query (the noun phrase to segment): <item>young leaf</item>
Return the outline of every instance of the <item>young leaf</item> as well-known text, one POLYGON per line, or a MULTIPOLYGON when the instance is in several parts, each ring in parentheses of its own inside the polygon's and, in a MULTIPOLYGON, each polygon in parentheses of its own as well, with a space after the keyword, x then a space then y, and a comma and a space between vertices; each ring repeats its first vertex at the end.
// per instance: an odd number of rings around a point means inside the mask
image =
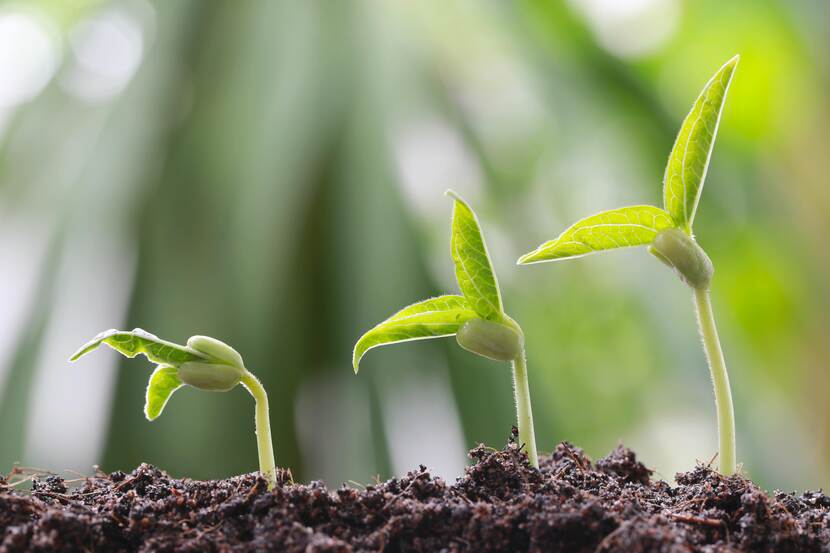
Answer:
POLYGON ((481 317, 488 320, 501 320, 503 313, 503 306, 498 285, 476 215, 466 203, 451 189, 446 193, 455 199, 452 220, 451 252, 455 265, 455 272, 460 289, 476 313, 481 317))
POLYGON ((185 362, 192 361, 204 362, 207 357, 187 347, 165 341, 141 329, 137 328, 131 331, 121 331, 113 329, 101 333, 79 349, 69 360, 75 361, 84 355, 96 349, 103 343, 107 345, 126 356, 132 358, 139 354, 143 354, 152 362, 166 365, 177 366, 185 362))
POLYGON ((356 373, 361 359, 367 351, 379 346, 394 343, 449 336, 454 335, 463 323, 478 316, 464 297, 453 295, 445 295, 416 303, 401 310, 363 335, 358 341, 353 352, 353 366, 356 373))
POLYGON ((183 386, 182 382, 179 378, 175 367, 164 365, 159 365, 151 375, 146 392, 146 398, 144 412, 147 419, 151 421, 155 420, 162 412, 171 395, 179 388, 183 386))
POLYGON ((670 154, 664 177, 664 207, 674 219, 679 227, 690 233, 706 175, 728 89, 739 58, 737 55, 720 68, 703 89, 683 123, 670 154))
POLYGON ((654 206, 642 205, 621 208, 602 212, 588 217, 579 221, 567 229, 558 237, 541 245, 535 250, 521 257, 518 264, 528 264, 561 259, 579 257, 603 250, 649 244, 661 230, 673 227, 674 223, 668 213, 654 206))

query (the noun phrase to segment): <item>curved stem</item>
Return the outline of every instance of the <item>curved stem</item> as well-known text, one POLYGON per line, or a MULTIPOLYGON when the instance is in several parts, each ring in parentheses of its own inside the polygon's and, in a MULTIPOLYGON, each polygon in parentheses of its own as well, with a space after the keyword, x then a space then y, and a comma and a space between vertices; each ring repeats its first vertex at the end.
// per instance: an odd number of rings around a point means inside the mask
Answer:
POLYGON ((517 412, 517 422, 518 426, 520 443, 524 445, 531 465, 538 468, 538 461, 532 412, 528 382, 527 375, 526 356, 523 350, 521 355, 512 362, 513 373, 514 393, 517 412))
POLYGON ((694 293, 698 324, 710 370, 714 390, 718 424, 719 446, 719 467, 721 474, 730 475, 736 471, 736 447, 734 413, 730 385, 723 353, 721 347, 713 314, 709 289, 694 289, 694 293))
POLYGON ((240 381, 255 399, 255 423, 260 471, 268 483, 268 490, 272 489, 276 484, 276 468, 270 426, 268 397, 264 388, 256 376, 246 370, 240 381))

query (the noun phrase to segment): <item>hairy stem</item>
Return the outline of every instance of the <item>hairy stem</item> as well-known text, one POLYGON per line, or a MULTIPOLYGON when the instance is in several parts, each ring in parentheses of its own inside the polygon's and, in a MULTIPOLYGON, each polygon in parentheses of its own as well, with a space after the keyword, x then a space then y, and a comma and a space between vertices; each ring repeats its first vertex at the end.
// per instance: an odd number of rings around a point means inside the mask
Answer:
POLYGON ((256 376, 246 370, 241 382, 255 399, 255 422, 260 472, 267 481, 269 490, 276 486, 276 468, 270 426, 268 397, 264 388, 256 376))
POLYGON ((719 471, 725 475, 732 475, 736 470, 736 445, 734 415, 730 384, 713 314, 709 290, 704 288, 694 289, 695 303, 699 328, 710 370, 714 390, 717 415, 719 442, 719 471))
POLYGON ((524 444, 531 465, 538 468, 538 461, 532 412, 528 382, 527 375, 526 356, 523 350, 521 355, 512 362, 513 373, 514 393, 517 412, 517 418, 520 444, 524 444))

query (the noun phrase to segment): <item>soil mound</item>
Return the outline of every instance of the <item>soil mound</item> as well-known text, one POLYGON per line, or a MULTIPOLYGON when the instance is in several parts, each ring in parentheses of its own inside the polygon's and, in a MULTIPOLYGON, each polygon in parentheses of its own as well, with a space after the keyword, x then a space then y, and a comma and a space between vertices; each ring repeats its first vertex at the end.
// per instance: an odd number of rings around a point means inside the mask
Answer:
POLYGON ((376 551, 403 552, 679 552, 830 552, 830 497, 816 491, 797 496, 779 492, 769 495, 741 475, 724 477, 703 466, 677 476, 677 487, 651 479, 651 473, 630 450, 620 447, 594 464, 577 448, 562 442, 551 455, 540 457, 540 470, 531 469, 524 456, 512 442, 502 452, 480 446, 469 452, 475 463, 452 485, 432 476, 423 466, 403 477, 367 487, 330 490, 321 483, 295 484, 286 471, 279 475, 279 484, 271 493, 256 474, 205 482, 173 478, 145 463, 128 474, 118 472, 87 478, 71 491, 58 476, 34 478, 31 491, 17 491, 0 479, 0 553, 24 552, 219 551, 341 552, 376 551))

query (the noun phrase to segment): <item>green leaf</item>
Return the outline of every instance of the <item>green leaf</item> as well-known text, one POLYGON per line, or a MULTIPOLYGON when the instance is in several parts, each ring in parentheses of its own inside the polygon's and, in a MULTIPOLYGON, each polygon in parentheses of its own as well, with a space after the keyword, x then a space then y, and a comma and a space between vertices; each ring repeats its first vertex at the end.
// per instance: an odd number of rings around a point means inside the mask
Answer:
POLYGON ((159 365, 155 370, 151 376, 147 387, 144 411, 146 418, 151 421, 155 420, 162 412, 172 394, 179 388, 184 385, 178 376, 178 371, 175 367, 164 365, 159 365))
POLYGON ((464 201, 451 189, 446 192, 455 199, 452 221, 451 253, 455 264, 456 277, 462 293, 467 299, 470 305, 480 317, 489 320, 501 320, 503 313, 503 307, 498 285, 476 215, 464 201))
POLYGON ((363 335, 358 341, 353 351, 353 367, 357 373, 360 360, 367 351, 376 347, 387 344, 442 337, 454 335, 463 323, 477 317, 466 298, 454 295, 445 295, 415 303, 401 310, 363 335))
POLYGON ((555 239, 544 243, 535 250, 521 257, 517 263, 528 264, 584 256, 598 251, 649 244, 661 230, 674 227, 674 222, 667 212, 654 206, 642 205, 621 208, 598 213, 581 220, 567 229, 555 239))
POLYGON ((676 222, 677 226, 690 233, 702 190, 729 86, 740 56, 736 56, 723 65, 705 86, 682 124, 669 158, 664 177, 664 207, 676 222))
POLYGON ((139 354, 143 354, 151 361, 155 363, 174 366, 190 361, 205 362, 209 358, 187 347, 165 341, 141 329, 137 328, 131 331, 121 331, 113 329, 101 333, 79 349, 69 360, 75 361, 84 355, 96 349, 103 343, 107 345, 126 356, 132 358, 139 354))

